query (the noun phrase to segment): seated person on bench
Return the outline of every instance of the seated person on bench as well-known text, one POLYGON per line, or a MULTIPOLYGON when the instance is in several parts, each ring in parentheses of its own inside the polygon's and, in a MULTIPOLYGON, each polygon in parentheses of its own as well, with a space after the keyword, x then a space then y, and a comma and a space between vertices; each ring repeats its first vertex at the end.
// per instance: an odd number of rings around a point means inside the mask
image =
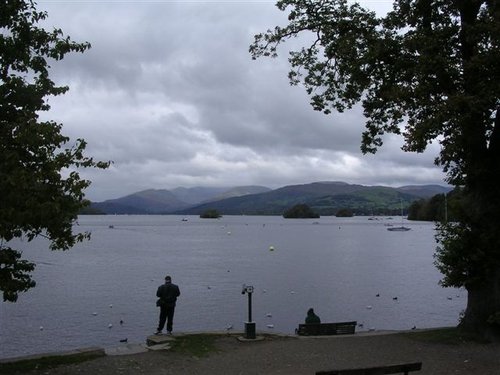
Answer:
POLYGON ((317 323, 317 324, 321 323, 320 317, 316 315, 312 307, 307 312, 307 317, 305 318, 305 322, 306 324, 317 323))

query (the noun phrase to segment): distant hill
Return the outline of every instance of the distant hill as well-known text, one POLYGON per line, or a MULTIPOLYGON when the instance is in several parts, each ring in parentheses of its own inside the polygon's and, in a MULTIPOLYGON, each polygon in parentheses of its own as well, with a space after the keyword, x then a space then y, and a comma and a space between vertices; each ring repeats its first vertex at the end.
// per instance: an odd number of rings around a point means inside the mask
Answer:
POLYGON ((168 190, 160 189, 161 190, 149 189, 132 194, 121 198, 109 200, 102 202, 94 202, 90 205, 92 209, 96 209, 102 212, 110 214, 163 214, 189 207, 190 205, 187 203, 178 199, 173 193, 168 190))
POLYGON ((200 187, 186 188, 180 187, 172 190, 158 189, 150 189, 131 194, 120 198, 108 200, 101 202, 92 202, 91 206, 81 213, 130 214, 168 214, 200 204, 204 202, 223 199, 228 197, 239 196, 247 194, 269 191, 269 188, 260 186, 240 186, 242 187, 220 188, 200 187))
POLYGON ((200 203, 206 201, 210 200, 214 197, 222 194, 232 188, 220 187, 221 188, 206 187, 193 187, 191 188, 179 187, 169 191, 176 196, 180 200, 191 205, 200 203))
POLYGON ((186 188, 177 188, 169 191, 164 189, 156 190, 152 189, 139 192, 119 198, 105 201, 92 203, 89 212, 100 212, 110 214, 179 214, 186 215, 191 214, 198 215, 213 208, 223 215, 282 215, 284 211, 297 204, 306 204, 313 210, 321 215, 335 215, 340 209, 349 209, 356 215, 400 215, 400 201, 406 210, 414 201, 424 198, 429 198, 437 194, 448 192, 452 188, 436 185, 420 185, 404 186, 396 188, 381 186, 368 186, 329 181, 286 186, 273 190, 260 186, 246 186, 227 188, 206 188, 202 187, 186 188))
POLYGON ((435 195, 437 191, 448 191, 452 189, 434 185, 422 186, 406 186, 395 188, 380 186, 369 186, 349 184, 342 182, 317 182, 308 184, 286 186, 278 189, 262 193, 230 198, 203 204, 177 211, 181 214, 199 214, 208 209, 215 209, 223 214, 270 215, 280 215, 287 209, 297 204, 306 204, 321 215, 334 215, 341 209, 350 209, 357 215, 400 215, 400 201, 406 209, 415 200, 435 195))
POLYGON ((252 194, 257 194, 267 192, 272 190, 266 187, 260 186, 242 186, 240 187, 235 187, 225 191, 217 195, 205 200, 206 202, 213 201, 217 201, 229 198, 236 197, 244 196, 252 194))
POLYGON ((437 194, 443 194, 453 190, 449 187, 438 185, 409 185, 397 188, 398 191, 408 194, 418 196, 422 198, 429 198, 437 194))

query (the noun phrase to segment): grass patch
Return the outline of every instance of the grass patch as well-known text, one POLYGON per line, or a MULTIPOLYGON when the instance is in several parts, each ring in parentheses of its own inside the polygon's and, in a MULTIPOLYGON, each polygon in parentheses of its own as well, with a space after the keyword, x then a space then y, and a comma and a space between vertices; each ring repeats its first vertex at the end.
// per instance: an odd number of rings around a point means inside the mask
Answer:
POLYGON ((48 370, 56 367, 62 365, 77 364, 103 356, 101 354, 91 353, 92 354, 80 353, 82 354, 63 356, 47 356, 39 358, 29 359, 6 363, 0 363, 0 373, 5 375, 12 374, 22 374, 28 371, 39 370, 48 370))
POLYGON ((207 356, 211 353, 217 351, 215 346, 215 342, 218 335, 210 334, 194 334, 192 335, 188 335, 176 337, 172 343, 171 350, 178 353, 182 353, 187 354, 198 357, 202 357, 207 356))
POLYGON ((463 331, 457 327, 452 327, 448 328, 443 328, 426 330, 410 332, 407 332, 400 334, 411 339, 419 341, 452 345, 457 345, 471 342, 480 343, 487 343, 484 339, 469 333, 463 331))

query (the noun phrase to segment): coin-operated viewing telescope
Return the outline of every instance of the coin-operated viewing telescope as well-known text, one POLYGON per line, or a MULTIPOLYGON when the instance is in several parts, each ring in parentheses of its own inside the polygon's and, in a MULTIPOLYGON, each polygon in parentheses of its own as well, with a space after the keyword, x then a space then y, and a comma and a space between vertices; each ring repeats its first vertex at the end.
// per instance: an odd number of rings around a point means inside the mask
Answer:
POLYGON ((250 285, 243 284, 242 289, 242 294, 248 294, 248 320, 245 324, 245 338, 248 339, 255 339, 256 337, 256 323, 252 321, 252 294, 254 290, 254 287, 250 285))

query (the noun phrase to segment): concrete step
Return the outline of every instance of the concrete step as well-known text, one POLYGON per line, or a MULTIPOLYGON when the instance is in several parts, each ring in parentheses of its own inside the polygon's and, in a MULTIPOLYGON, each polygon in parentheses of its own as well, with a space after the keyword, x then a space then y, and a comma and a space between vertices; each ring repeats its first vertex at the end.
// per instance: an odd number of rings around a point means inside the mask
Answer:
POLYGON ((154 334, 156 335, 151 335, 147 337, 146 342, 148 347, 151 347, 157 345, 169 343, 175 340, 175 336, 171 335, 158 334, 160 335, 154 334))

